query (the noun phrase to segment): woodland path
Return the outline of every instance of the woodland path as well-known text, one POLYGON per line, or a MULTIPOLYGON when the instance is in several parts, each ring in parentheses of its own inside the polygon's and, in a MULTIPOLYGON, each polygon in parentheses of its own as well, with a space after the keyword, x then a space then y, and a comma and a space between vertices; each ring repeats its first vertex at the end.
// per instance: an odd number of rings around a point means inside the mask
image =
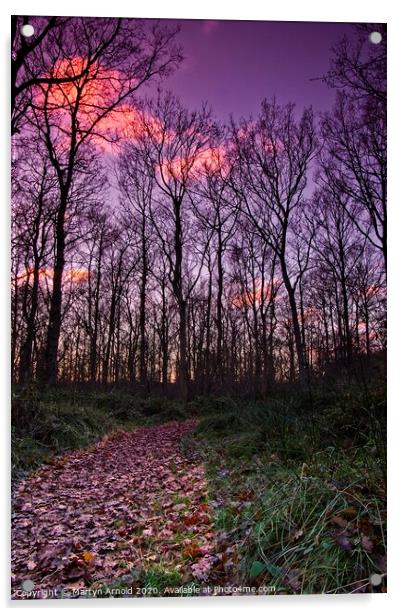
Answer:
POLYGON ((185 453, 180 440, 195 427, 195 422, 191 420, 140 428, 130 432, 118 431, 86 449, 60 456, 20 483, 15 492, 12 528, 12 589, 14 596, 25 580, 31 580, 36 591, 46 595, 49 590, 68 593, 86 589, 97 589, 120 578, 136 589, 144 571, 157 566, 179 573, 182 584, 194 580, 206 583, 219 558, 215 553, 215 536, 204 466, 193 453, 185 453))

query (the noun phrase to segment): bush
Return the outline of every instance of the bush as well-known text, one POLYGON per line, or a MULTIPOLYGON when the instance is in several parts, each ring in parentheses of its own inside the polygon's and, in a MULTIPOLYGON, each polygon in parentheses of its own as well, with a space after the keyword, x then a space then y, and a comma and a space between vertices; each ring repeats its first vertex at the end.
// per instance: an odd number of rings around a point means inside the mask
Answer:
POLYGON ((24 427, 32 425, 35 421, 40 412, 40 398, 37 390, 33 387, 27 387, 27 388, 15 391, 12 392, 11 407, 11 425, 17 428, 20 427, 24 429, 24 427))
POLYGON ((146 417, 152 417, 157 416, 166 420, 177 419, 183 418, 185 415, 184 405, 180 402, 160 397, 147 397, 149 398, 138 399, 137 401, 139 412, 146 417))

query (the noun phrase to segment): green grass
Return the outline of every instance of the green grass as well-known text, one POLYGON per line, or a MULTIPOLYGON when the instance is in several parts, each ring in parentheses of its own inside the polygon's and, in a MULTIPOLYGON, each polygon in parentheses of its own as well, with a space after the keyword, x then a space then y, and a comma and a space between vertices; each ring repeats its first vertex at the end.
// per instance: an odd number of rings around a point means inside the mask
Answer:
POLYGON ((68 451, 85 447, 105 435, 119 428, 132 429, 142 425, 151 425, 175 419, 184 419, 190 415, 185 406, 181 403, 154 396, 143 398, 123 392, 76 392, 58 388, 40 392, 36 388, 24 389, 15 388, 12 397, 12 474, 17 477, 21 472, 28 472, 47 462, 55 455, 68 451))
POLYGON ((201 421, 195 433, 195 443, 205 461, 212 499, 221 505, 215 509, 215 525, 224 546, 237 543, 240 560, 239 583, 272 585, 281 594, 357 592, 384 590, 386 569, 385 435, 384 392, 382 388, 364 393, 354 388, 342 388, 338 390, 320 390, 309 396, 270 400, 253 403, 241 403, 222 413, 208 413, 201 421), (382 574, 384 583, 378 587, 369 586, 369 576, 373 573, 382 574))
POLYGON ((55 455, 65 451, 84 447, 100 438, 106 433, 125 425, 131 425, 102 408, 97 408, 94 404, 78 403, 62 397, 60 399, 40 400, 32 404, 31 416, 26 408, 30 402, 18 400, 16 404, 25 405, 19 409, 20 417, 19 421, 14 420, 12 427, 12 470, 15 474, 19 471, 29 471, 48 461, 55 455))
POLYGON ((108 584, 97 582, 90 587, 96 591, 96 596, 101 597, 116 597, 125 596, 125 591, 130 590, 130 595, 134 597, 151 597, 184 596, 193 596, 198 594, 198 584, 192 580, 186 583, 182 583, 182 575, 175 569, 166 567, 156 564, 147 567, 143 570, 133 568, 129 573, 116 578, 113 582, 108 584))
POLYGON ((143 586, 152 588, 154 593, 159 596, 166 594, 171 594, 169 589, 175 587, 180 586, 181 582, 181 575, 179 571, 158 565, 156 565, 146 569, 143 579, 143 586))

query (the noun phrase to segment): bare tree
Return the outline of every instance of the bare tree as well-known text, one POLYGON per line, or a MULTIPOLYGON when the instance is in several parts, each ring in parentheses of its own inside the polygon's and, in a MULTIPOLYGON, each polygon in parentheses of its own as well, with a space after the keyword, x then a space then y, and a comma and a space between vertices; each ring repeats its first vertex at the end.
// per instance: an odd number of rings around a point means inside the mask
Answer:
POLYGON ((304 205, 303 196, 307 181, 309 166, 316 152, 316 138, 312 110, 305 110, 299 122, 295 120, 293 104, 282 107, 274 101, 263 101, 258 121, 252 122, 243 121, 239 127, 233 126, 233 138, 235 151, 239 161, 239 171, 233 182, 234 189, 241 200, 243 210, 253 224, 256 231, 271 248, 277 256, 289 300, 299 369, 300 378, 305 379, 307 375, 304 343, 299 318, 293 274, 290 259, 290 233, 292 216, 304 205))
MULTIPOLYGON (((225 277, 224 261, 226 256, 226 252, 237 228, 238 213, 239 209, 234 201, 234 194, 227 181, 226 177, 230 171, 229 167, 230 163, 225 154, 225 139, 223 134, 220 139, 216 133, 215 139, 210 149, 209 155, 203 165, 203 172, 192 197, 194 214, 208 232, 208 240, 214 245, 216 270, 216 302, 215 318, 216 334, 215 371, 218 380, 219 386, 223 386, 225 377, 223 362, 223 297, 225 277)), ((211 270, 209 262, 208 267, 210 274, 211 270)), ((210 294, 212 280, 210 280, 210 294)), ((207 329, 210 330, 210 322, 207 329)))
POLYGON ((364 237, 382 252, 386 265, 387 255, 387 149, 386 64, 387 36, 386 29, 382 27, 382 39, 379 45, 372 45, 369 41, 369 35, 375 29, 370 25, 357 27, 358 35, 355 39, 343 39, 335 48, 330 70, 324 78, 329 85, 338 89, 334 111, 324 115, 322 123, 322 134, 325 144, 322 156, 323 182, 334 184, 335 190, 346 196, 345 207, 354 224, 364 237))
POLYGON ((32 124, 39 133, 46 146, 50 165, 54 168, 59 183, 59 203, 56 220, 55 239, 56 244, 51 304, 47 339, 43 362, 43 380, 53 384, 57 378, 57 352, 61 326, 62 280, 65 261, 66 230, 65 225, 66 214, 71 204, 71 190, 75 176, 86 172, 95 138, 114 140, 118 136, 109 134, 103 122, 114 113, 122 114, 122 103, 134 94, 142 84, 156 76, 166 75, 178 60, 178 52, 172 45, 173 32, 153 26, 149 32, 144 32, 138 23, 124 22, 112 19, 98 20, 94 23, 92 19, 78 19, 68 23, 75 33, 65 32, 63 39, 54 40, 52 63, 43 66, 44 72, 55 78, 74 75, 74 81, 67 83, 40 83, 32 101, 32 124))
POLYGON ((180 61, 172 33, 151 22, 143 29, 138 21, 88 18, 19 18, 14 23, 15 93, 12 180, 12 380, 89 384, 94 387, 127 386, 142 391, 175 394, 184 400, 195 394, 227 393, 266 397, 279 381, 308 381, 343 371, 350 377, 358 366, 370 366, 373 354, 386 348, 386 284, 384 262, 386 255, 385 60, 383 48, 367 44, 368 29, 361 27, 358 46, 351 38, 338 44, 326 82, 339 90, 333 110, 319 118, 320 149, 311 109, 297 115, 293 106, 265 100, 257 117, 219 128, 206 105, 196 111, 187 110, 173 94, 156 91, 152 100, 135 100, 141 84, 166 74, 180 61), (36 37, 23 42, 18 31, 22 23, 35 20, 36 37))
POLYGON ((170 268, 170 281, 177 304, 179 316, 179 386, 181 399, 186 399, 188 394, 187 321, 187 300, 197 281, 199 274, 187 290, 184 285, 184 270, 187 265, 184 258, 184 248, 190 225, 185 223, 184 212, 190 187, 198 176, 204 153, 209 146, 213 125, 210 119, 210 112, 204 107, 201 111, 189 112, 181 106, 178 100, 171 94, 164 95, 159 93, 156 101, 146 104, 139 115, 139 122, 141 127, 140 136, 134 147, 138 149, 148 166, 149 173, 155 182, 157 207, 150 208, 150 216, 170 268))
POLYGON ((140 345, 139 355, 140 381, 144 387, 148 383, 146 348, 147 344, 146 331, 146 298, 150 269, 151 236, 152 230, 149 217, 152 201, 153 177, 149 173, 149 168, 138 150, 128 146, 120 156, 117 166, 118 183, 123 197, 124 215, 126 223, 137 232, 135 236, 139 237, 141 270, 139 286, 139 323, 140 345))

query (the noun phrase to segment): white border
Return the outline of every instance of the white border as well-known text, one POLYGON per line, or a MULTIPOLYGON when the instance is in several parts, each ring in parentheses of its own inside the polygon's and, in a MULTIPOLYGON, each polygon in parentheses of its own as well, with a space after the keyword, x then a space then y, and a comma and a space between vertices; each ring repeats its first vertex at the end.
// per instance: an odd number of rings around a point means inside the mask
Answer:
POLYGON ((404 22, 399 3, 393 0, 366 1, 340 0, 336 3, 312 0, 291 0, 287 2, 250 0, 237 6, 231 0, 205 0, 198 5, 184 0, 156 0, 146 3, 118 0, 108 4, 95 1, 73 0, 58 4, 49 0, 22 1, 16 0, 12 3, 6 1, 1 10, 2 47, 0 111, 3 159, 0 168, 3 195, 0 226, 1 277, 0 281, 2 321, 1 334, 0 384, 3 397, 1 409, 3 424, 1 432, 3 439, 2 525, 1 584, 0 599, 6 608, 22 612, 26 610, 61 609, 72 609, 79 614, 88 609, 133 609, 151 613, 163 610, 171 614, 191 610, 196 613, 215 612, 227 610, 240 614, 249 609, 257 613, 265 613, 269 610, 284 614, 297 613, 303 616, 319 609, 330 614, 351 614, 364 611, 371 616, 399 604, 403 584, 404 536, 403 499, 404 483, 401 479, 403 469, 403 422, 404 410, 399 403, 401 391, 404 385, 403 330, 404 237, 404 173, 402 160, 404 116, 402 94, 400 99, 399 90, 403 91, 402 60, 404 56, 404 22), (280 596, 256 598, 242 597, 195 599, 147 599, 134 602, 125 600, 55 601, 21 603, 8 601, 9 593, 9 437, 9 259, 8 255, 9 235, 9 25, 11 14, 34 14, 47 15, 79 15, 221 19, 251 19, 295 21, 387 22, 389 38, 388 62, 389 152, 389 292, 388 311, 389 333, 388 351, 389 363, 389 436, 388 447, 389 469, 389 552, 388 557, 389 579, 389 591, 387 595, 347 596, 280 596))

